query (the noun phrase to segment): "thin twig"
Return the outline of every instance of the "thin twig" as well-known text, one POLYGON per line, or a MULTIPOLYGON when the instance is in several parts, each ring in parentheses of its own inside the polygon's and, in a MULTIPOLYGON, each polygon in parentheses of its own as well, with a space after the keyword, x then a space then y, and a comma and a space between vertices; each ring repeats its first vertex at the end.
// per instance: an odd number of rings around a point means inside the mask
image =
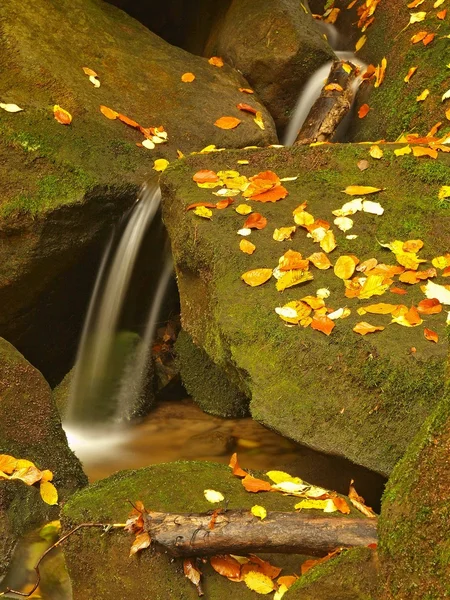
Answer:
POLYGON ((39 568, 40 564, 47 554, 49 554, 53 549, 57 547, 78 530, 82 528, 94 527, 98 528, 100 527, 104 529, 117 528, 124 528, 125 524, 86 523, 85 523, 83 523, 78 525, 58 540, 43 553, 40 557, 34 568, 36 572, 37 579, 32 589, 27 592, 18 591, 8 587, 4 592, 0 592, 0 597, 5 595, 7 593, 12 593, 24 597, 30 597, 36 590, 39 586, 41 578, 39 568))

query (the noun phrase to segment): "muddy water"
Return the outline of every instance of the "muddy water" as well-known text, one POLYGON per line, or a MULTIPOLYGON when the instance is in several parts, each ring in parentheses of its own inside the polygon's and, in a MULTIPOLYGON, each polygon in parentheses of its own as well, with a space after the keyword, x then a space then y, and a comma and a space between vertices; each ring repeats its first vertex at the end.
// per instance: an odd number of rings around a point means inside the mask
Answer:
POLYGON ((350 479, 354 479, 359 493, 377 510, 385 479, 344 459, 320 453, 294 443, 267 429, 249 418, 239 419, 224 419, 205 414, 190 399, 162 403, 142 422, 135 426, 129 437, 103 452, 83 452, 83 447, 76 449, 91 482, 123 469, 133 469, 158 463, 179 460, 206 460, 228 464, 231 453, 238 452, 240 464, 245 469, 266 471, 272 469, 283 469, 312 483, 347 494, 350 479))

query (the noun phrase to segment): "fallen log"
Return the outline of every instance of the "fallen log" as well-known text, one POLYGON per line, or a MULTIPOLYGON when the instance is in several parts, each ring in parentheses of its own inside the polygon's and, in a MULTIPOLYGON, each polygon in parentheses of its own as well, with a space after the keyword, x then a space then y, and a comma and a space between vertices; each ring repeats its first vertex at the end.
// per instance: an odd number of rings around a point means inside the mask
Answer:
POLYGON ((230 510, 213 517, 207 514, 193 514, 149 513, 145 519, 145 528, 152 540, 160 549, 174 556, 201 556, 221 554, 247 554, 251 552, 293 553, 322 556, 340 547, 366 546, 377 543, 377 519, 346 517, 309 516, 303 512, 291 513, 269 512, 264 520, 260 520, 247 511, 230 510))
POLYGON ((343 118, 347 115, 351 108, 354 96, 354 84, 357 72, 357 68, 350 63, 343 61, 334 61, 331 67, 330 73, 318 99, 316 100, 298 134, 295 145, 309 144, 318 141, 326 142, 331 140, 343 118), (348 73, 349 67, 343 65, 350 65, 351 69, 348 73))

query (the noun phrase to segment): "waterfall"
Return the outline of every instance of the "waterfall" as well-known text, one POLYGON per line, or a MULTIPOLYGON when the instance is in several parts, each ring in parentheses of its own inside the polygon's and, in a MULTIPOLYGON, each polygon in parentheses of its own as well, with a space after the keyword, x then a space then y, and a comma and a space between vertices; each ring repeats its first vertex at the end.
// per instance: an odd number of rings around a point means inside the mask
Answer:
MULTIPOLYGON (((71 384, 65 423, 70 427, 109 421, 119 422, 129 417, 133 412, 133 405, 140 393, 135 384, 127 402, 123 401, 124 391, 120 392, 122 374, 130 371, 128 363, 138 336, 122 334, 118 331, 118 324, 137 257, 145 234, 160 206, 161 193, 158 184, 143 186, 114 252, 112 240, 107 246, 97 278, 88 310, 82 334, 71 384)), ((155 322, 163 297, 167 282, 154 299, 150 312, 153 325, 145 341, 150 345, 155 322)), ((148 352, 139 363, 140 373, 145 370, 144 360, 148 358, 148 352)), ((168 282, 170 275, 167 268, 164 272, 168 282)), ((139 383, 143 384, 142 376, 139 383)))

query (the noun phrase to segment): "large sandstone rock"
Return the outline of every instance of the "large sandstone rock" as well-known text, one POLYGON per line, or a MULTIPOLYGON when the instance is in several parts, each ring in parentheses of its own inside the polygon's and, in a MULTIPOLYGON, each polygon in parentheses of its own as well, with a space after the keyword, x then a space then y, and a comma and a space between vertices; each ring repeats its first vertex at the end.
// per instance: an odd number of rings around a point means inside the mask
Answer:
MULTIPOLYGON (((30 326, 32 315, 25 317, 59 275, 75 264, 93 241, 105 236, 105 232, 134 202, 141 182, 154 175, 153 160, 162 157, 175 160, 177 149, 186 152, 200 149, 209 144, 232 147, 269 144, 277 140, 271 117, 255 97, 250 102, 263 113, 266 128, 263 132, 254 122, 252 116, 237 109, 235 104, 248 98, 237 89, 249 84, 229 66, 217 68, 201 58, 169 45, 120 10, 98 0, 55 3, 7 0, 0 5, 0 102, 17 104, 25 110, 18 113, 0 112, 0 176, 2 183, 0 198, 0 300, 1 307, 0 332, 14 342, 20 339, 30 326), (143 140, 143 135, 121 122, 107 119, 99 110, 99 105, 106 105, 136 120, 145 127, 164 125, 170 140, 151 151, 135 145, 143 140), (214 126, 214 121, 224 115, 238 116, 243 121, 236 129, 224 131, 214 126), (52 117, 55 103, 72 113, 73 121, 70 126, 61 125, 52 117), (88 67, 98 72, 102 87, 95 89, 81 68, 88 67), (180 76, 189 70, 197 75, 194 83, 183 83, 180 76)), ((27 348, 38 341, 36 334, 34 340, 28 338, 27 348)), ((68 295, 67 303, 78 300, 68 295)))
POLYGON ((205 50, 205 55, 210 56, 216 54, 223 57, 229 64, 241 71, 258 94, 272 115, 279 131, 284 130, 292 113, 301 90, 313 73, 321 66, 332 59, 334 55, 330 47, 316 26, 310 12, 296 0, 266 0, 262 3, 251 0, 234 0, 226 13, 215 25, 205 50))
MULTIPOLYGON (((399 284, 408 291, 405 297, 388 292, 365 300, 344 297, 344 283, 330 270, 311 269, 315 280, 278 292, 273 279, 260 287, 250 288, 241 279, 242 273, 255 268, 275 268, 281 255, 289 249, 299 251, 306 257, 320 249, 300 227, 291 241, 277 242, 271 237, 276 227, 294 225, 292 211, 305 200, 309 213, 332 224, 338 246, 329 256, 334 265, 339 255, 356 255, 361 262, 373 257, 384 263, 396 265, 395 255, 377 243, 420 238, 425 242, 420 254, 429 261, 447 250, 450 224, 447 206, 436 203, 439 187, 447 181, 449 159, 444 154, 437 160, 393 156, 393 147, 386 147, 384 160, 371 160, 367 146, 335 145, 322 147, 222 153, 216 156, 189 157, 181 166, 168 169, 162 181, 164 218, 172 244, 181 299, 182 325, 194 340, 225 373, 234 368, 233 380, 243 393, 251 396, 250 411, 254 419, 292 439, 322 451, 341 455, 380 473, 388 475, 442 396, 446 357, 445 312, 424 318, 424 324, 413 328, 392 324, 390 315, 358 315, 358 307, 378 303, 415 305, 425 297, 419 285, 399 284), (221 169, 233 167, 244 157, 250 164, 237 168, 248 177, 270 168, 281 177, 298 176, 297 180, 285 184, 290 194, 278 203, 249 203, 269 220, 267 227, 250 235, 257 249, 252 256, 240 252, 238 231, 246 219, 235 212, 232 206, 213 213, 212 220, 201 219, 184 208, 191 203, 210 200, 212 191, 198 188, 191 178, 198 169, 221 169), (287 328, 274 309, 310 294, 327 287, 331 293, 326 305, 333 309, 348 306, 352 315, 337 321, 330 337, 310 328, 287 328), (386 211, 381 217, 361 212, 353 216, 355 226, 345 235, 333 225, 334 211, 350 198, 341 191, 352 183, 387 188, 376 197, 386 211), (360 320, 384 326, 386 330, 363 337, 351 331, 360 320), (439 332, 437 345, 424 338, 424 326, 439 332), (361 159, 370 159, 370 168, 361 174, 356 163, 361 159), (359 236, 354 240, 345 239, 349 232, 359 236)), ((209 397, 215 397, 209 408, 217 414, 221 399, 211 387, 209 397)), ((208 394, 202 389, 202 408, 208 394)), ((207 376, 199 385, 208 388, 207 376)), ((447 279, 439 277, 435 281, 445 284, 447 279)), ((238 195, 234 206, 243 201, 238 195)))
MULTIPOLYGON (((0 338, 0 454, 8 454, 18 458, 32 460, 40 470, 49 469, 54 473, 54 483, 57 488, 61 502, 65 502, 70 494, 87 483, 87 479, 76 456, 70 451, 58 414, 53 402, 50 388, 42 376, 11 344, 0 338)), ((48 519, 57 518, 59 508, 44 504, 36 487, 28 487, 20 481, 0 481, 0 578, 4 575, 16 543, 24 533, 48 519)))
MULTIPOLYGON (((67 530, 83 522, 124 523, 131 509, 129 502, 141 500, 148 509, 169 512, 203 512, 211 510, 212 505, 205 500, 204 489, 218 490, 225 496, 229 509, 249 509, 256 503, 255 495, 245 491, 239 479, 232 476, 231 471, 227 466, 210 462, 181 461, 172 463, 161 464, 133 471, 123 471, 94 484, 74 495, 65 506, 63 512, 63 528, 67 530)), ((195 600, 198 596, 196 589, 184 576, 181 559, 171 560, 168 555, 147 550, 132 558, 128 558, 132 537, 119 529, 103 536, 99 531, 86 530, 80 535, 74 535, 67 540, 64 551, 73 587, 73 600, 124 598, 128 600, 140 600, 150 591, 153 600, 195 600)), ((236 583, 218 575, 207 562, 201 569, 203 573, 202 582, 206 598, 213 600, 222 600, 226 598, 238 598, 244 600, 257 600, 260 596, 246 587, 243 583, 236 583)), ((296 498, 274 493, 258 495, 258 500, 267 510, 292 511, 296 498)), ((306 558, 299 555, 268 555, 273 564, 284 567, 283 574, 299 573, 299 566, 306 558)), ((359 517, 358 512, 352 508, 351 517, 359 517)), ((313 514, 320 516, 319 511, 314 510, 313 514)))

